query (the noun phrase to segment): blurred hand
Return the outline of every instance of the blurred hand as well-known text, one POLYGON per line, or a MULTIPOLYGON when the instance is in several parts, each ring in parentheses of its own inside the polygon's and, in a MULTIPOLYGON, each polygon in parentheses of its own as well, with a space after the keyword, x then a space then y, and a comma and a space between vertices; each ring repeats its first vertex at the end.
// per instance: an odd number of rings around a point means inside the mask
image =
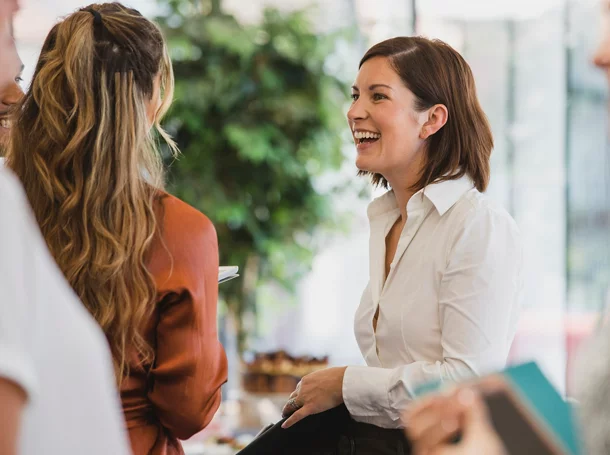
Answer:
POLYGON ((296 390, 292 393, 288 402, 284 407, 282 413, 285 416, 290 416, 281 427, 288 428, 309 415, 316 414, 333 408, 343 403, 342 389, 343 385, 343 379, 346 367, 337 367, 317 371, 303 377, 297 386, 296 390))
POLYGON ((488 412, 485 404, 477 392, 469 388, 461 388, 448 395, 437 395, 424 398, 420 401, 413 404, 403 416, 403 422, 407 435, 412 442, 414 455, 469 455, 474 454, 497 455, 506 455, 505 449, 489 419, 488 412), (452 443, 457 435, 461 435, 460 442, 452 443))

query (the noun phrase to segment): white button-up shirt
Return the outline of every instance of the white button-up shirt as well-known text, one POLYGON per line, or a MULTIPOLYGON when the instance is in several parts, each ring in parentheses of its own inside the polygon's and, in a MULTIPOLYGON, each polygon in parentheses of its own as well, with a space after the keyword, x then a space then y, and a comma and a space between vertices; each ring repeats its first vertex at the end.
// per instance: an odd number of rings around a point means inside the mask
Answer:
POLYGON ((519 310, 519 298, 522 285, 522 246, 517 226, 507 212, 493 203, 476 189, 468 176, 460 179, 430 185, 412 197, 407 204, 407 221, 403 229, 389 273, 385 280, 385 238, 401 214, 394 193, 390 191, 372 202, 368 209, 370 224, 370 280, 364 292, 355 317, 355 333, 359 346, 368 366, 354 366, 346 368, 343 385, 343 395, 346 406, 355 420, 387 428, 399 428, 401 415, 419 385, 432 381, 455 381, 504 367, 515 331, 519 310), (376 332, 372 322, 378 308, 379 313, 376 332))

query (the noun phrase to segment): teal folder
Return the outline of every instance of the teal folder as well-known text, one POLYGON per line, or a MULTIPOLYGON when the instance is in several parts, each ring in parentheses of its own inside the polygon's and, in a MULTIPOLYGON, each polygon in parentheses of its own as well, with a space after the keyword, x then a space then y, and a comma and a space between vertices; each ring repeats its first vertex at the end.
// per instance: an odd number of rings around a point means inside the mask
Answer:
MULTIPOLYGON (((529 362, 508 368, 494 375, 500 377, 505 381, 537 423, 553 440, 562 450, 566 455, 578 455, 582 453, 575 413, 571 405, 565 401, 542 372, 536 363, 529 362)), ((442 383, 434 382, 425 384, 416 390, 416 396, 421 396, 438 390, 442 387, 442 383)), ((484 377, 472 382, 485 381, 484 377)))
POLYGON ((576 419, 571 405, 565 401, 534 362, 530 362, 505 369, 502 373, 513 385, 515 389, 532 411, 561 444, 568 454, 575 455, 581 455, 580 444, 578 436, 576 419))

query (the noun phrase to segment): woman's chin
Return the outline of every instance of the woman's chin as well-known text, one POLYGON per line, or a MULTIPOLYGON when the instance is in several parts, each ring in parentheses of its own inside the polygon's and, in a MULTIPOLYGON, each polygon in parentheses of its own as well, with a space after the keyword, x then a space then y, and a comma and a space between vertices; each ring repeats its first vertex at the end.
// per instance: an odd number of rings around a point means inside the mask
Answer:
POLYGON ((367 159, 359 155, 356 159, 355 164, 358 170, 363 172, 367 172, 374 173, 376 172, 370 164, 367 159))

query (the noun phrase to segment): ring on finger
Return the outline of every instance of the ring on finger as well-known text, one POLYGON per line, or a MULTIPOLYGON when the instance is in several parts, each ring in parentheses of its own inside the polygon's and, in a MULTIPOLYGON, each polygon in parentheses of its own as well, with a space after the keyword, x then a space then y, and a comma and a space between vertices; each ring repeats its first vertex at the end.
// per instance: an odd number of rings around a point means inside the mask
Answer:
POLYGON ((297 401, 296 397, 294 398, 289 399, 285 406, 287 406, 291 408, 295 411, 299 410, 302 406, 303 405, 298 404, 297 401))

